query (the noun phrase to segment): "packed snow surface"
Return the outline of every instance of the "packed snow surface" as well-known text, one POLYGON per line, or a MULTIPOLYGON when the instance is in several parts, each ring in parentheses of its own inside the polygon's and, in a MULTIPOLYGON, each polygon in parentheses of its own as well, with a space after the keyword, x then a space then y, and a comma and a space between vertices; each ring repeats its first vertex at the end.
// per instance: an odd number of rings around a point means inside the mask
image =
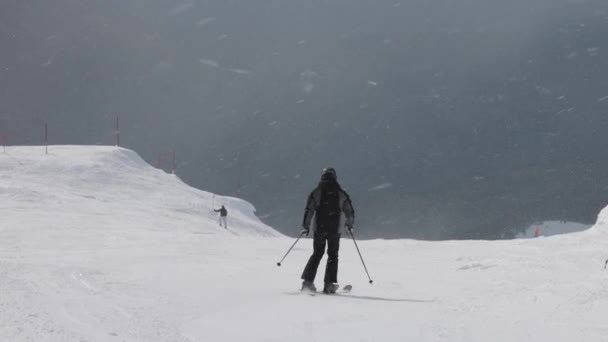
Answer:
MULTIPOLYGON (((473 241, 426 242, 407 240, 357 242, 375 283, 370 286, 352 240, 344 236, 341 243, 340 283, 354 285, 352 293, 334 296, 301 294, 299 276, 311 250, 311 241, 303 238, 279 268, 276 264, 294 241, 268 228, 253 215, 253 207, 242 200, 216 196, 187 186, 175 176, 150 167, 132 151, 111 147, 52 146, 47 156, 41 147, 10 147, 0 158, 0 341, 453 341, 608 341, 608 273, 603 270, 608 251, 608 209, 600 213, 596 226, 584 232, 558 236, 495 242, 473 241), (229 230, 219 227, 213 208, 222 204, 229 209, 229 230)), ((322 286, 323 268, 319 270, 317 286, 322 286)))

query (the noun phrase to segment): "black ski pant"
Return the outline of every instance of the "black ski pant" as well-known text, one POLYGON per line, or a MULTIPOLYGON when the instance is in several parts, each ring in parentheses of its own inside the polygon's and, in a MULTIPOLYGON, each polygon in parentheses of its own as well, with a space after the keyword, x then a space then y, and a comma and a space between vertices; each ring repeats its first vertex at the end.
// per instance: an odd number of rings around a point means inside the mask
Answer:
POLYGON ((337 283, 338 263, 338 257, 340 237, 340 233, 329 233, 315 232, 313 239, 313 252, 304 270, 301 278, 306 281, 314 282, 319 264, 325 252, 326 244, 327 246, 327 253, 328 257, 326 266, 324 282, 327 283, 337 283))

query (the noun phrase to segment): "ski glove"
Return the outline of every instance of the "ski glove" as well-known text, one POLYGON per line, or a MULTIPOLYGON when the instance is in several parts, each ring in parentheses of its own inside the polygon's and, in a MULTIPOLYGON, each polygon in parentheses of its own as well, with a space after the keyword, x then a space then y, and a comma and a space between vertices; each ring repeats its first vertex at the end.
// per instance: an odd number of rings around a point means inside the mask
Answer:
POLYGON ((354 227, 353 229, 353 226, 347 226, 346 229, 348 233, 352 235, 353 231, 354 227))
POLYGON ((303 235, 308 236, 310 231, 309 228, 305 227, 303 227, 301 231, 301 235, 303 235))

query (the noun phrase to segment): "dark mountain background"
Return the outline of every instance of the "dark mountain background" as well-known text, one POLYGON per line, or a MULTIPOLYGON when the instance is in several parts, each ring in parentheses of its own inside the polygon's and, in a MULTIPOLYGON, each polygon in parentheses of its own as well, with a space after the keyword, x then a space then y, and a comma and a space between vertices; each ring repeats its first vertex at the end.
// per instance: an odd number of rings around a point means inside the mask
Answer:
POLYGON ((48 123, 52 144, 113 144, 115 118, 120 115, 122 143, 154 164, 160 155, 166 170, 171 148, 176 150, 178 174, 191 185, 219 193, 243 197, 254 204, 263 220, 287 234, 298 233, 305 201, 325 166, 336 167, 340 181, 354 199, 359 237, 442 239, 508 238, 537 221, 560 220, 592 223, 608 201, 608 57, 608 3, 604 0, 412 0, 404 1, 340 0, 189 0, 3 0, 0 4, 0 133, 9 137, 9 144, 41 144, 44 124, 48 123))

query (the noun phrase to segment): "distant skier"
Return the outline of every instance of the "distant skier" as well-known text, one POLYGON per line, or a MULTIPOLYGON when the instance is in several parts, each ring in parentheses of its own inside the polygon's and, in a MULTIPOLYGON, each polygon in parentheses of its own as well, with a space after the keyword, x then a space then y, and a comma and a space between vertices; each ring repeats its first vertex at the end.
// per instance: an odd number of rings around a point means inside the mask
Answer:
POLYGON ((317 291, 314 282, 318 267, 325 251, 326 242, 328 246, 327 251, 328 256, 324 281, 323 293, 335 293, 337 288, 338 257, 341 228, 345 225, 348 232, 352 233, 354 222, 354 210, 349 196, 340 186, 337 180, 336 171, 332 168, 325 168, 322 173, 320 183, 311 193, 308 198, 303 219, 302 235, 308 236, 313 216, 315 225, 313 241, 313 253, 308 262, 301 277, 303 279, 302 290, 317 291))
POLYGON ((221 205, 223 206, 219 209, 213 211, 215 212, 219 212, 220 214, 219 221, 219 225, 222 226, 227 229, 228 228, 227 223, 227 218, 228 212, 224 205, 221 205))

